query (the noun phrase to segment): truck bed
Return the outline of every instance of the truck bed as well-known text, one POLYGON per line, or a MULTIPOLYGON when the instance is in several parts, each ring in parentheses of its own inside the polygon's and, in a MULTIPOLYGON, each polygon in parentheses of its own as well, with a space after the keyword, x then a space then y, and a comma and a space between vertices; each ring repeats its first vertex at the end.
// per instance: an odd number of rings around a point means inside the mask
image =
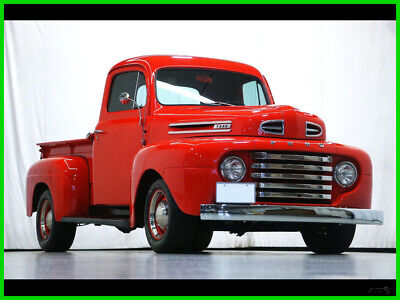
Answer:
POLYGON ((36 145, 40 146, 41 158, 45 158, 57 156, 74 155, 78 155, 83 156, 88 159, 92 159, 92 149, 93 141, 90 137, 86 139, 80 139, 60 141, 49 142, 39 143, 36 145))
POLYGON ((46 158, 60 156, 81 156, 85 158, 88 164, 89 172, 90 184, 94 183, 93 182, 92 162, 93 138, 93 133, 88 138, 84 139, 80 139, 60 141, 49 142, 39 143, 36 145, 40 146, 41 159, 46 158))

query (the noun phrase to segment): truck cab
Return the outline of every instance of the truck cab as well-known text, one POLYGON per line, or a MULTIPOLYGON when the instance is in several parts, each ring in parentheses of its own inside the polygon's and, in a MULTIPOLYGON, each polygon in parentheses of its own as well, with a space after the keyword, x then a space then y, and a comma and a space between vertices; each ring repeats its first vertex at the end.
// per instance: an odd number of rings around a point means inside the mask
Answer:
POLYGON ((357 224, 383 224, 383 212, 371 210, 372 167, 369 155, 360 149, 326 141, 325 123, 318 117, 287 105, 276 105, 266 79, 256 68, 241 63, 216 59, 186 56, 165 56, 143 56, 125 60, 112 67, 107 76, 98 125, 85 139, 39 143, 41 159, 28 170, 26 190, 27 216, 37 212, 37 236, 41 248, 46 251, 67 251, 73 243, 77 224, 111 225, 126 233, 143 226, 151 248, 158 253, 203 251, 209 245, 214 231, 228 231, 240 235, 250 231, 300 231, 309 250, 318 253, 341 253, 351 245, 357 224))

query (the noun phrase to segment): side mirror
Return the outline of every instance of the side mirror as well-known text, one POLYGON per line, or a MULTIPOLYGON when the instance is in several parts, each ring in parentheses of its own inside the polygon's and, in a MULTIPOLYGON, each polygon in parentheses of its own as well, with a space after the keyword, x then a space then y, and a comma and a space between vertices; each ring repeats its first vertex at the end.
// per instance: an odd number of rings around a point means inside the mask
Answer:
POLYGON ((130 97, 129 93, 125 92, 122 92, 120 95, 119 100, 121 104, 126 105, 124 104, 129 104, 130 101, 134 102, 134 100, 130 98, 130 97))

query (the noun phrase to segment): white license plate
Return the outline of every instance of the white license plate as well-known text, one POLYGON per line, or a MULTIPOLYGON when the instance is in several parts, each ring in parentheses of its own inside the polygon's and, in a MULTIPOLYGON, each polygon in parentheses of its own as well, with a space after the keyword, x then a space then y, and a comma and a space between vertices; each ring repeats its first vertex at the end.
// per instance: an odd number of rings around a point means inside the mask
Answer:
POLYGON ((216 203, 255 203, 255 183, 230 183, 218 182, 216 185, 216 203))

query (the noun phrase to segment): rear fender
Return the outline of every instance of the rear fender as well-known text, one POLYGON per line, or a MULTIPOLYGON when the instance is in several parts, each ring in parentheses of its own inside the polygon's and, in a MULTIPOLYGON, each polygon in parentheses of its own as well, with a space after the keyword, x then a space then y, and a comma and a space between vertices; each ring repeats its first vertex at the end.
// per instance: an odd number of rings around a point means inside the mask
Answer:
POLYGON ((89 212, 89 171, 86 159, 80 156, 64 156, 62 157, 53 157, 40 160, 31 167, 28 172, 26 184, 27 215, 31 216, 36 209, 37 199, 34 198, 41 195, 35 195, 35 189, 44 184, 50 189, 53 203, 53 211, 58 222, 63 216, 87 216, 89 212))

